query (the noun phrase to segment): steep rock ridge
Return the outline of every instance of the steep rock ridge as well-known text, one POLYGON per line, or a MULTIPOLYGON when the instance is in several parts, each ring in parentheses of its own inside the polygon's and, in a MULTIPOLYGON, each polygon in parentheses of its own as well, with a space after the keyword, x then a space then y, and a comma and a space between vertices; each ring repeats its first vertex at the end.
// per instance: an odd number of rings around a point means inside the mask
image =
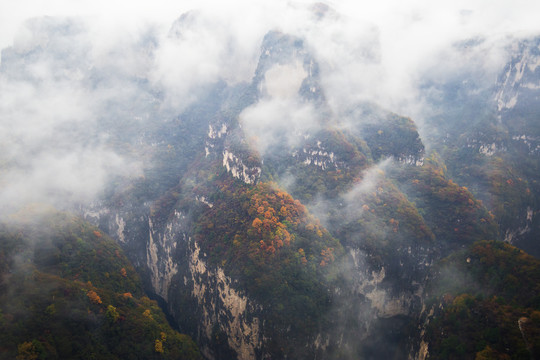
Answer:
POLYGON ((223 337, 231 357, 242 359, 254 359, 261 350, 264 334, 261 328, 262 324, 257 315, 264 309, 235 288, 238 286, 219 267, 215 268, 207 264, 198 246, 190 237, 191 221, 188 215, 176 209, 166 222, 147 216, 139 220, 141 228, 146 228, 146 236, 131 238, 134 234, 121 226, 117 227, 117 223, 124 224, 126 220, 118 213, 105 208, 86 212, 87 219, 104 227, 108 226, 110 232, 122 246, 129 246, 134 242, 145 243, 145 249, 137 253, 131 252, 139 264, 144 264, 140 270, 145 276, 152 292, 164 301, 169 312, 176 320, 189 314, 198 314, 191 322, 179 322, 183 328, 190 329, 196 338, 204 355, 209 359, 218 358, 223 350, 217 350, 213 340, 217 333, 223 337))
POLYGON ((212 208, 214 206, 213 203, 209 202, 206 198, 207 197, 203 196, 196 195, 195 198, 195 200, 206 205, 210 208, 212 208))
MULTIPOLYGON (((412 120, 378 110, 372 112, 370 121, 356 120, 361 124, 382 124, 377 129, 364 126, 360 129, 349 129, 328 117, 325 129, 314 128, 298 137, 298 143, 295 147, 283 146, 264 156, 263 178, 270 173, 274 179, 291 175, 296 179, 291 192, 305 202, 315 196, 334 197, 349 186, 370 163, 372 152, 376 151, 375 161, 390 156, 406 165, 422 166, 424 159, 424 148, 412 120), (370 138, 371 130, 379 136, 378 143, 366 143, 370 138), (317 183, 312 187, 307 187, 316 179, 317 183)), ((334 345, 353 349, 353 353, 367 351, 357 344, 353 345, 358 338, 366 339, 370 337, 370 327, 378 326, 380 321, 387 320, 392 324, 396 318, 415 317, 421 303, 423 278, 432 262, 431 255, 433 251, 429 246, 410 245, 392 251, 397 260, 390 262, 388 255, 381 263, 352 261, 351 271, 347 279, 347 289, 340 289, 334 301, 348 305, 340 305, 343 309, 348 308, 358 327, 355 331, 341 327, 337 322, 328 327, 336 330, 318 333, 311 346, 321 354, 330 354, 334 345), (400 273, 412 274, 405 280, 398 277, 400 273)), ((259 92, 264 96, 264 70, 272 67, 272 61, 287 63, 287 59, 307 56, 300 49, 301 41, 293 43, 290 37, 279 34, 268 34, 263 43, 263 50, 254 83, 259 85, 259 92), (272 57, 281 52, 287 53, 284 60, 276 60, 272 57)), ((304 69, 311 77, 310 81, 317 83, 317 67, 312 58, 304 61, 304 69)), ((379 252, 366 250, 364 245, 348 245, 351 254, 366 254, 376 259, 379 252)), ((352 215, 339 212, 341 198, 328 201, 327 208, 348 219, 352 215)), ((329 114, 323 103, 324 96, 320 90, 321 95, 313 104, 322 108, 322 113, 329 114)), ((300 97, 307 95, 304 87, 299 90, 300 97)), ((315 87, 307 91, 320 92, 315 87)))
POLYGON ((121 243, 125 243, 126 241, 124 233, 126 225, 126 223, 123 218, 121 218, 117 213, 115 216, 115 221, 114 221, 117 226, 117 230, 115 234, 120 242, 121 243))
POLYGON ((498 144, 494 142, 489 144, 490 143, 482 143, 475 139, 470 142, 472 143, 468 143, 467 146, 468 147, 475 149, 479 153, 484 155, 490 157, 497 153, 497 152, 501 152, 505 150, 505 148, 501 148, 501 147, 496 145, 498 144))
POLYGON ((317 62, 312 56, 302 39, 277 31, 271 31, 265 35, 262 43, 260 56, 257 68, 251 86, 259 92, 259 98, 267 94, 264 86, 265 78, 268 71, 277 66, 286 66, 292 64, 296 68, 300 68, 304 75, 299 91, 299 94, 308 101, 320 104, 324 104, 324 96, 323 91, 319 83, 319 67, 317 62))
MULTIPOLYGON (((443 309, 443 303, 437 303, 433 305, 428 308, 423 301, 422 308, 422 309, 418 315, 418 324, 419 331, 416 335, 413 341, 410 343, 408 352, 407 357, 408 360, 424 360, 429 359, 429 341, 426 337, 426 333, 429 326, 431 322, 434 318, 435 312, 443 309)), ((422 301, 425 297, 425 293, 422 299, 422 301)))
MULTIPOLYGON (((422 310, 424 299, 424 284, 433 263, 437 257, 433 256, 434 248, 416 248, 418 249, 407 248, 396 251, 390 256, 382 256, 378 250, 368 249, 361 245, 347 246, 348 254, 346 281, 346 288, 340 289, 344 292, 335 302, 345 301, 349 305, 341 305, 341 310, 349 316, 356 319, 361 329, 365 326, 364 330, 357 330, 354 334, 365 341, 362 345, 358 345, 357 353, 364 354, 373 352, 383 356, 394 357, 386 351, 404 351, 404 345, 390 344, 393 340, 391 333, 416 321, 422 310), (388 341, 388 348, 384 350, 373 349, 369 342, 377 343, 388 341)), ((350 347, 351 343, 345 341, 340 345, 350 347)), ((345 332, 340 335, 347 338, 346 329, 341 329, 345 332)))
POLYGON ((536 216, 535 211, 530 207, 526 207, 526 213, 520 216, 518 220, 521 220, 522 226, 514 229, 507 229, 504 235, 504 241, 514 245, 516 239, 518 239, 524 235, 528 234, 531 230, 533 220, 533 216, 536 216))
MULTIPOLYGON (((226 333, 228 346, 236 353, 238 359, 254 359, 262 346, 263 334, 260 328, 260 320, 255 314, 262 311, 261 307, 233 287, 233 281, 225 275, 223 269, 219 268, 211 269, 206 263, 196 242, 192 242, 189 257, 189 278, 184 275, 184 285, 192 284, 192 295, 197 301, 201 327, 198 331, 206 336, 205 342, 210 340, 218 332, 226 333)), ((212 358, 212 352, 207 348, 202 348, 206 356, 212 358)))
MULTIPOLYGON (((513 207, 509 207, 505 210, 513 215, 513 221, 505 220, 501 229, 503 239, 537 256, 540 252, 540 246, 536 240, 540 231, 538 214, 539 206, 536 200, 540 191, 537 185, 538 181, 538 170, 540 166, 540 124, 537 117, 540 112, 540 38, 535 37, 521 40, 515 44, 511 50, 511 58, 501 75, 495 87, 496 91, 497 114, 507 134, 505 154, 501 156, 507 164, 507 168, 519 175, 512 177, 508 176, 509 188, 520 187, 524 196, 513 196, 517 200, 513 202, 507 200, 513 207), (528 164, 521 167, 519 161, 528 164)), ((502 194, 496 194, 500 197, 506 197, 502 194)))
POLYGON ((499 112, 507 111, 519 107, 534 105, 537 101, 540 88, 540 43, 538 39, 532 39, 523 41, 517 43, 512 50, 512 59, 507 65, 500 78, 498 84, 498 90, 495 96, 496 105, 499 112))
POLYGON ((392 271, 387 275, 385 266, 373 266, 373 259, 376 255, 357 248, 348 248, 347 286, 339 287, 335 300, 336 308, 340 312, 335 314, 335 321, 333 331, 320 335, 319 343, 323 344, 324 354, 330 358, 342 358, 346 359, 365 358, 382 358, 397 359, 402 358, 407 348, 403 335, 405 331, 408 336, 415 337, 414 344, 416 344, 416 335, 407 330, 410 325, 416 323, 417 315, 421 311, 424 294, 423 278, 416 276, 412 279, 401 279, 404 284, 395 286, 396 274, 392 271), (342 324, 355 323, 354 328, 348 328, 342 324), (336 354, 332 351, 333 346, 342 349, 336 354))
POLYGON ((500 76, 495 88, 496 93, 495 100, 497 107, 497 115, 505 126, 517 150, 530 155, 537 155, 540 147, 540 127, 537 121, 537 115, 540 110, 540 38, 529 38, 518 42, 512 47, 511 59, 500 76))
MULTIPOLYGON (((264 167, 266 172, 270 172, 273 178, 282 176, 292 171, 294 176, 299 174, 295 167, 306 168, 312 167, 322 170, 319 176, 329 171, 338 171, 347 169, 350 174, 366 169, 371 156, 376 162, 384 157, 391 157, 404 164, 422 166, 424 158, 424 146, 412 120, 386 111, 373 104, 357 104, 351 112, 350 121, 343 121, 334 118, 325 101, 323 90, 320 85, 318 64, 302 39, 278 32, 270 32, 265 37, 261 46, 261 53, 257 69, 251 85, 256 89, 259 100, 274 97, 265 89, 265 83, 268 79, 268 74, 277 68, 293 64, 296 69, 302 64, 301 71, 305 77, 297 93, 289 96, 299 96, 306 104, 310 104, 319 114, 317 118, 312 120, 315 124, 296 134, 294 145, 286 142, 277 144, 270 153, 263 154, 263 160, 268 166, 264 167), (309 93, 318 95, 313 97, 309 93)), ((292 123, 290 131, 295 131, 292 123)))
MULTIPOLYGON (((507 64, 500 72, 498 80, 493 83, 470 76, 471 81, 459 85, 455 82, 436 86, 439 98, 430 100, 434 108, 441 109, 431 133, 433 147, 441 154, 454 181, 470 189, 476 198, 481 199, 494 216, 499 228, 497 238, 508 241, 532 254, 540 255, 540 247, 537 240, 540 230, 537 201, 540 190, 538 186, 540 135, 538 116, 540 112, 540 68, 540 43, 538 37, 515 40, 509 51, 507 64), (532 209, 532 220, 526 220, 528 208, 532 209)), ((436 92, 428 90, 426 99, 436 92)))
MULTIPOLYGON (((131 254, 139 265, 152 292, 163 299, 170 314, 178 323, 196 338, 208 358, 237 358, 246 359, 271 357, 275 349, 268 350, 269 331, 288 333, 286 329, 267 329, 264 318, 270 315, 246 294, 222 268, 209 265, 192 235, 197 207, 214 207, 213 197, 203 191, 205 178, 195 178, 203 181, 189 197, 196 203, 184 203, 181 210, 174 205, 179 199, 174 193, 183 193, 191 188, 175 188, 166 195, 150 202, 139 210, 138 216, 129 215, 129 202, 118 209, 99 209, 95 219, 116 236, 119 242, 132 249, 131 254), (134 234, 133 229, 144 229, 134 234)), ((350 303, 350 296, 355 299, 351 305, 357 310, 354 322, 361 325, 354 331, 332 320, 327 328, 301 339, 293 339, 300 346, 299 357, 308 354, 329 354, 341 345, 356 348, 358 338, 369 339, 369 329, 380 320, 412 315, 416 306, 419 287, 413 283, 420 280, 414 275, 406 282, 412 288, 393 290, 398 270, 423 261, 410 256, 410 251, 399 249, 407 260, 381 266, 366 262, 356 263, 353 274, 355 287, 353 291, 343 289, 335 302, 350 303)), ((324 176, 340 178, 339 170, 346 172, 346 184, 369 164, 369 153, 365 144, 360 140, 336 130, 327 130, 310 135, 296 154, 288 149, 285 153, 293 167, 299 164, 319 172, 324 176)), ((231 119, 222 117, 208 123, 208 130, 202 140, 207 147, 198 160, 205 167, 215 163, 232 176, 249 185, 257 184, 263 172, 261 167, 247 164, 257 164, 257 158, 248 160, 253 153, 244 145, 241 132, 231 119)), ((314 64, 310 61, 312 76, 314 64)))
MULTIPOLYGON (((90 207, 80 208, 78 211, 81 217, 90 223, 102 229, 120 244, 138 271, 145 273, 147 270, 147 258, 146 258, 148 242, 148 237, 150 233, 149 226, 150 222, 149 220, 150 206, 147 204, 137 207, 129 205, 124 207, 112 206, 104 201, 94 202, 90 207)), ((143 275, 143 281, 147 281, 143 275)))
POLYGON ((353 260, 353 268, 355 272, 354 281, 355 290, 360 294, 366 297, 369 301, 371 307, 374 311, 375 316, 381 318, 387 318, 399 315, 411 316, 411 304, 413 300, 408 294, 402 293, 396 296, 391 293, 383 283, 385 279, 386 275, 385 267, 383 266, 378 270, 369 266, 365 258, 366 255, 359 249, 350 249, 350 255, 353 260))
POLYGON ((168 299, 168 292, 173 276, 178 273, 178 267, 174 258, 176 246, 176 235, 179 229, 183 228, 182 222, 186 217, 178 211, 174 211, 173 219, 167 223, 166 228, 159 232, 154 226, 151 218, 148 219, 149 227, 149 231, 146 256, 149 273, 153 291, 163 299, 168 299))
POLYGON ((241 131, 237 123, 226 118, 222 118, 221 120, 213 124, 208 124, 208 133, 205 142, 205 158, 211 161, 215 159, 221 162, 221 164, 231 175, 247 184, 256 184, 260 178, 261 172, 261 168, 256 159, 253 159, 252 150, 248 148, 243 140, 238 141, 241 131))
POLYGON ((317 141, 315 148, 303 147, 300 152, 297 150, 293 151, 292 156, 294 158, 298 161, 306 165, 314 165, 321 168, 322 170, 326 170, 328 168, 332 168, 337 169, 338 165, 335 159, 335 155, 332 151, 328 151, 321 145, 321 141, 317 141))
MULTIPOLYGON (((217 157, 217 155, 221 153, 221 164, 233 177, 243 181, 245 184, 254 184, 259 180, 261 172, 260 166, 253 165, 249 166, 242 160, 242 158, 236 155, 233 149, 239 147, 232 145, 230 145, 231 141, 228 137, 231 133, 233 138, 235 137, 235 133, 239 131, 238 127, 231 131, 226 122, 222 122, 214 125, 210 124, 206 140, 205 141, 205 157, 210 159, 217 157)), ((239 153, 249 155, 250 151, 241 149, 239 153)))
POLYGON ((249 167, 244 164, 242 160, 232 153, 227 150, 223 150, 223 165, 232 175, 234 177, 241 180, 247 184, 255 184, 259 178, 261 173, 261 167, 249 167))
POLYGON ((209 124, 208 137, 206 141, 205 152, 205 157, 208 157, 210 154, 212 149, 216 146, 216 142, 224 136, 227 132, 227 125, 223 122, 220 127, 216 129, 213 128, 212 124, 209 124))

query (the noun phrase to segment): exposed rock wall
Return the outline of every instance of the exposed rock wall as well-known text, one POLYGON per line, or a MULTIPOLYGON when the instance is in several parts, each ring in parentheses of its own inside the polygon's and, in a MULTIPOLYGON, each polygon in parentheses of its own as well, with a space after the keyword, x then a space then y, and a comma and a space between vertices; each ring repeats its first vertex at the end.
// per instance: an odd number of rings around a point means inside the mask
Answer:
POLYGON ((497 93, 495 99, 499 111, 509 110, 513 108, 521 101, 531 93, 540 89, 540 48, 537 41, 523 42, 516 46, 513 59, 507 66, 499 81, 497 93))
POLYGON ((241 180, 247 184, 253 184, 257 182, 260 177, 261 171, 261 167, 250 167, 246 166, 242 160, 231 152, 225 149, 223 152, 223 165, 232 175, 234 177, 241 180))
POLYGON ((323 170, 325 170, 329 168, 333 169, 337 169, 338 165, 336 162, 335 155, 333 152, 325 150, 318 141, 317 147, 313 149, 308 149, 304 148, 300 151, 294 151, 292 154, 293 158, 294 158, 306 165, 313 165, 319 167, 323 170))
MULTIPOLYGON (((233 281, 227 277, 222 268, 210 268, 202 257, 200 249, 196 242, 192 242, 189 258, 189 274, 183 275, 191 278, 184 277, 185 285, 192 284, 191 293, 197 302, 200 318, 201 330, 210 340, 216 327, 227 335, 227 341, 230 348, 235 351, 239 359, 256 359, 256 351, 261 348, 263 339, 260 327, 260 319, 255 314, 260 312, 262 308, 246 296, 233 287, 233 281)), ((210 352, 206 349, 207 355, 210 356, 210 352)))
POLYGON ((168 292, 173 276, 178 273, 178 267, 176 263, 175 255, 176 243, 177 239, 175 230, 180 226, 184 216, 175 210, 173 219, 169 222, 163 232, 155 229, 151 218, 148 219, 149 225, 149 231, 146 255, 147 267, 149 271, 151 283, 155 294, 164 299, 168 299, 168 292))
MULTIPOLYGON (((108 224, 109 232, 124 246, 143 241, 145 246, 137 252, 131 252, 134 261, 140 264, 151 291, 162 299, 169 313, 178 323, 183 331, 187 330, 198 342, 202 352, 208 359, 227 358, 250 359, 270 359, 273 355, 266 352, 266 343, 269 339, 269 331, 276 331, 265 326, 265 309, 240 289, 237 282, 226 274, 222 268, 210 265, 195 239, 191 237, 192 224, 188 215, 175 209, 166 222, 160 222, 150 216, 136 219, 143 223, 139 227, 147 230, 142 238, 133 238, 134 233, 129 231, 130 220, 125 219, 121 212, 103 208, 86 213, 95 223, 108 224), (229 352, 224 356, 215 346, 215 337, 222 337, 229 352)), ((408 290, 396 293, 388 289, 386 268, 373 269, 367 264, 361 251, 352 249, 349 254, 352 264, 350 275, 353 281, 352 294, 350 289, 336 289, 336 311, 341 311, 339 303, 358 310, 340 315, 351 317, 360 324, 353 334, 349 328, 343 327, 341 319, 337 317, 325 328, 321 328, 317 333, 306 339, 297 339, 306 353, 324 357, 333 348, 359 346, 358 339, 368 339, 371 325, 379 319, 410 315, 418 294, 408 290)), ((199 206, 209 206, 199 200, 199 206)), ((280 329, 286 333, 288 329, 280 329)))

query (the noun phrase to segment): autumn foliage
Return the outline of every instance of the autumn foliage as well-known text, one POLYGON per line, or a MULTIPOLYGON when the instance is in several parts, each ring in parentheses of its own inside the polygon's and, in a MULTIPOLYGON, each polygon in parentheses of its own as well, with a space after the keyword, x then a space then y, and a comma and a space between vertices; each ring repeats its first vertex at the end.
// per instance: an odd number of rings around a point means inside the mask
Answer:
POLYGON ((430 347, 430 358, 439 359, 535 359, 540 347, 540 261, 520 250, 506 243, 494 241, 480 241, 445 259, 436 267, 429 291, 435 294, 442 306, 436 308, 436 316, 429 324, 426 331, 430 347))
POLYGON ((0 359, 201 359, 196 344, 188 337, 173 330, 156 302, 144 297, 140 280, 120 248, 104 233, 99 232, 92 226, 74 217, 56 213, 42 217, 42 221, 29 230, 8 229, 0 223, 0 277, 5 280, 2 285, 5 291, 0 291, 0 359), (22 266, 9 268, 4 255, 23 259, 22 266), (155 339, 160 339, 162 352, 155 353, 155 339), (30 251, 38 241, 42 244, 40 249, 30 251), (122 268, 130 275, 126 278, 121 275, 122 268))
POLYGON ((329 248, 340 248, 339 243, 330 236, 317 220, 312 217, 301 203, 282 190, 276 189, 270 184, 259 184, 253 188, 232 187, 225 183, 222 188, 222 194, 224 198, 214 202, 214 206, 206 211, 200 218, 198 238, 201 244, 206 247, 209 253, 215 253, 217 258, 241 264, 245 263, 246 258, 251 260, 252 264, 258 266, 270 263, 283 256, 293 255, 296 263, 304 265, 310 260, 315 264, 327 263, 332 260, 326 253, 329 248), (222 255, 226 256, 217 256, 216 250, 222 255), (297 252, 300 247, 302 252, 297 252))
POLYGON ((92 303, 97 304, 101 304, 102 302, 102 301, 98 294, 94 291, 93 290, 89 290, 87 293, 87 297, 89 298, 92 303))
POLYGON ((225 269, 227 274, 238 280, 244 288, 261 303, 274 309, 274 320, 280 319, 293 327, 297 324, 303 324, 305 328, 297 331, 306 331, 307 327, 316 322, 329 302, 326 288, 330 283, 330 277, 335 275, 334 261, 343 253, 341 245, 307 210, 299 201, 270 183, 260 183, 252 187, 242 186, 232 180, 225 179, 220 185, 219 191, 213 198, 209 196, 212 207, 206 207, 198 219, 196 231, 196 240, 211 262, 225 269))

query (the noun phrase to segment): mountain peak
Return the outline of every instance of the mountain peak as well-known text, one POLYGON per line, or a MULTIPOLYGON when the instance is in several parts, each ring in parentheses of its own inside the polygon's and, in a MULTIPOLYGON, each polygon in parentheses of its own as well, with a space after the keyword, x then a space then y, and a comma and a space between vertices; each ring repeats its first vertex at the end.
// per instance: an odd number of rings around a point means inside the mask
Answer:
POLYGON ((302 38, 275 30, 269 32, 265 35, 261 45, 261 50, 258 65, 253 80, 253 84, 258 90, 259 96, 271 93, 273 90, 278 91, 280 86, 276 82, 287 82, 291 85, 299 85, 296 89, 289 87, 285 84, 287 94, 292 91, 300 96, 307 101, 312 101, 316 103, 322 103, 324 100, 324 95, 320 85, 319 66, 311 51, 302 38), (268 90, 268 82, 272 83, 268 90))

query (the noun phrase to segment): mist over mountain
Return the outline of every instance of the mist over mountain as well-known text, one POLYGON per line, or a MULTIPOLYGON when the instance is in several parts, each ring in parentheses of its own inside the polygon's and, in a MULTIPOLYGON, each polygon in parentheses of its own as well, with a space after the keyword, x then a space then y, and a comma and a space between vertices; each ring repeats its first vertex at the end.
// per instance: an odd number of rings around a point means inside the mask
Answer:
POLYGON ((0 261, 0 324, 8 330, 0 339, 0 358, 63 358, 68 357, 254 359, 431 359, 536 358, 540 352, 540 299, 538 291, 540 244, 540 39, 533 3, 487 5, 481 2, 434 6, 428 2, 390 3, 362 7, 350 2, 245 2, 173 5, 157 1, 153 14, 143 2, 122 8, 97 2, 91 9, 58 1, 45 15, 38 8, 0 7, 12 15, 2 26, 0 69, 0 261), (66 340, 66 329, 75 329, 91 340, 66 340))

